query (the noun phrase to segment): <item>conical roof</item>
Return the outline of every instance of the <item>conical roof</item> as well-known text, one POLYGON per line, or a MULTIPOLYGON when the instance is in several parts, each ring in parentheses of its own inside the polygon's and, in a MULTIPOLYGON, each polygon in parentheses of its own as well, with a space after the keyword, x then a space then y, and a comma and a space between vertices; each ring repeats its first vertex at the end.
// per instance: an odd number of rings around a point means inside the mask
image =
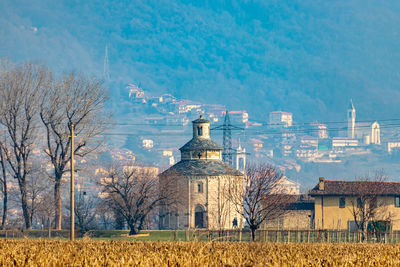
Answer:
POLYGON ((162 175, 171 175, 194 176, 215 176, 226 175, 243 176, 243 174, 229 165, 219 160, 182 160, 171 167, 162 173, 162 175))
POLYGON ((195 150, 223 150, 223 148, 214 141, 211 139, 197 138, 193 138, 183 146, 180 149, 180 151, 195 150))

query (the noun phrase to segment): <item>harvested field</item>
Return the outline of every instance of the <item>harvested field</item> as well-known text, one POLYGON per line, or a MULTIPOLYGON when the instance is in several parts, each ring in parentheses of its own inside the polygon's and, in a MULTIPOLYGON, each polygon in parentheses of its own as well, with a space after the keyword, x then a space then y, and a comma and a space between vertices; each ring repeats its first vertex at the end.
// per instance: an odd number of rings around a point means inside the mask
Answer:
POLYGON ((142 242, 112 241, 92 241, 82 240, 73 242, 65 241, 19 240, 1 240, 0 245, 0 266, 87 266, 101 265, 124 266, 220 266, 314 266, 324 265, 333 266, 340 265, 355 266, 400 266, 400 245, 386 244, 332 244, 328 243, 312 244, 255 243, 227 242, 142 242))

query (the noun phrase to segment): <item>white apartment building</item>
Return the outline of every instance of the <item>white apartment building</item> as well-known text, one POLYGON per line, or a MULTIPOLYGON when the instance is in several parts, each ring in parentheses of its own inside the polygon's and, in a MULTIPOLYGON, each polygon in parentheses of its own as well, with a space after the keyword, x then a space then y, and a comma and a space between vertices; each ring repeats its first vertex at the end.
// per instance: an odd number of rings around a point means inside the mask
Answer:
POLYGON ((277 127, 288 127, 292 126, 292 113, 288 112, 280 111, 274 111, 269 113, 269 126, 274 128, 277 127))

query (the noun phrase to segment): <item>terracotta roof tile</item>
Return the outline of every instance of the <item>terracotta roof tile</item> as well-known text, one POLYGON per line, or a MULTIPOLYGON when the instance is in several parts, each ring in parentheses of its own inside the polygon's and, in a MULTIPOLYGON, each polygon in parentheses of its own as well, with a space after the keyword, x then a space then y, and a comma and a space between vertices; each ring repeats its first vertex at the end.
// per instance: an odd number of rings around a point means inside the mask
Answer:
POLYGON ((387 195, 400 195, 400 182, 393 182, 371 181, 342 181, 328 180, 324 180, 324 190, 319 190, 319 184, 316 185, 309 193, 310 196, 326 195, 357 195, 363 193, 369 192, 370 194, 387 195))

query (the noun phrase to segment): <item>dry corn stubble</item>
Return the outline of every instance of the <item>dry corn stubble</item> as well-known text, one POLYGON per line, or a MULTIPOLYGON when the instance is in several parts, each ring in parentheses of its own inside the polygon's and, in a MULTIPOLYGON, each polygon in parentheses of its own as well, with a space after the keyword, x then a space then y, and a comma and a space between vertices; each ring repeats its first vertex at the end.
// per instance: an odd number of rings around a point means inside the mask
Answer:
POLYGON ((116 241, 94 241, 86 240, 71 242, 66 241, 22 240, 1 240, 0 245, 0 266, 7 266, 94 266, 98 265, 127 266, 169 266, 173 265, 186 266, 315 266, 323 265, 328 266, 344 265, 349 266, 400 266, 400 245, 384 244, 334 244, 330 243, 306 244, 261 243, 217 242, 138 242, 116 241))

